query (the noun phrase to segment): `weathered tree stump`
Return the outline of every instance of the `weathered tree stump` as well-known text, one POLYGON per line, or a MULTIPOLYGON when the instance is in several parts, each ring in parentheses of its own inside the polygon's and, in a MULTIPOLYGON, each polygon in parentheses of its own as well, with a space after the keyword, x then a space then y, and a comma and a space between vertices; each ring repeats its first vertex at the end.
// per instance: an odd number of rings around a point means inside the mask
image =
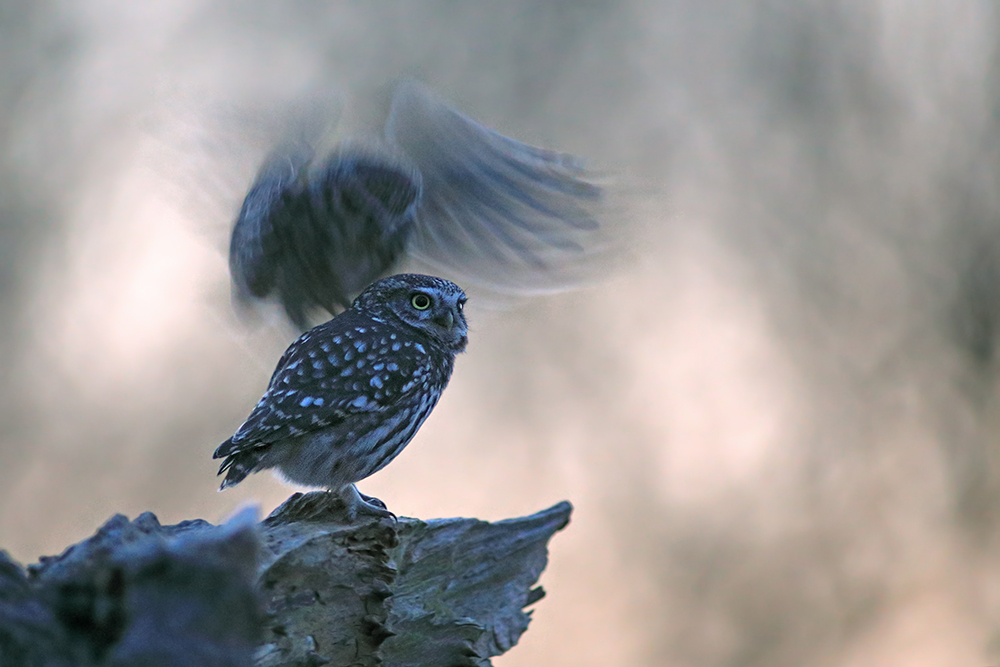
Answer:
POLYGON ((326 492, 295 494, 260 524, 251 509, 218 527, 199 519, 162 527, 151 512, 130 521, 120 514, 110 519, 94 536, 24 570, 0 551, 0 666, 130 666, 221 665, 266 667, 320 665, 435 667, 490 664, 489 659, 513 647, 528 626, 531 605, 545 594, 535 583, 547 564, 547 540, 568 523, 571 509, 566 501, 529 517, 491 523, 472 519, 348 521, 343 506, 326 492))

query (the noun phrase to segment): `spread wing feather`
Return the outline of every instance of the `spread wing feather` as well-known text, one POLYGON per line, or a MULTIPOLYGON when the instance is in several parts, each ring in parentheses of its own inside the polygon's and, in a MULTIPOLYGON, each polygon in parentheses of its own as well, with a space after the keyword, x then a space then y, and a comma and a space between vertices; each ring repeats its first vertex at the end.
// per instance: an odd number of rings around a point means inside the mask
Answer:
POLYGON ((423 178, 424 191, 409 252, 417 258, 469 282, 502 292, 531 292, 563 287, 575 282, 588 257, 604 250, 596 217, 603 192, 583 166, 571 156, 523 144, 494 132, 450 107, 417 82, 407 81, 397 87, 386 127, 387 140, 400 148, 415 163, 423 178))

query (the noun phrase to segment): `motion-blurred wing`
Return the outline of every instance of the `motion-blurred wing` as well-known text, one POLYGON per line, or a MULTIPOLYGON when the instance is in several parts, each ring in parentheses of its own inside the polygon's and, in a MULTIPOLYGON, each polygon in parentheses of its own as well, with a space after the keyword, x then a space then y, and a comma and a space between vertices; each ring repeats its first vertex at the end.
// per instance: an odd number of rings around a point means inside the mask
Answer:
POLYGON ((340 287, 338 303, 346 308, 357 295, 372 282, 381 277, 397 262, 413 229, 416 210, 422 189, 420 173, 407 159, 387 147, 376 144, 347 143, 338 148, 328 159, 321 169, 310 175, 309 212, 313 220, 324 229, 323 246, 318 248, 322 253, 329 273, 325 278, 340 287))
POLYGON ((242 300, 266 297, 277 288, 288 250, 283 245, 284 231, 290 224, 289 219, 293 213, 286 199, 303 188, 300 181, 303 171, 314 157, 311 148, 305 145, 290 145, 271 153, 266 159, 245 198, 231 236, 229 252, 230 272, 236 295, 242 300))
POLYGON ((417 212, 417 223, 408 250, 416 258, 470 283, 500 292, 524 294, 554 290, 577 284, 585 275, 589 259, 603 251, 595 215, 602 193, 578 162, 570 156, 525 145, 487 129, 438 100, 420 84, 410 81, 397 87, 386 129, 387 140, 398 146, 412 159, 423 176, 424 194, 417 212))
POLYGON ((371 145, 347 145, 335 151, 320 167, 310 166, 312 154, 275 153, 267 160, 247 196, 233 232, 230 254, 232 276, 240 291, 262 299, 275 292, 293 323, 307 329, 309 313, 319 307, 333 314, 340 308, 346 308, 362 289, 385 272, 402 253, 413 224, 416 203, 420 195, 420 175, 410 163, 387 148, 371 145))

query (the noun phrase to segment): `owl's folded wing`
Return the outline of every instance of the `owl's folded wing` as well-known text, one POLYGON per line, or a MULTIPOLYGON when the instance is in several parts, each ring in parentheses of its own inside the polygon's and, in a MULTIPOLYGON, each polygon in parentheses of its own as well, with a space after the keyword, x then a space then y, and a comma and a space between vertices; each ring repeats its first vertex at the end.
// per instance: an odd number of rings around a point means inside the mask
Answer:
POLYGON ((431 359, 414 347, 395 342, 391 333, 362 341, 348 338, 346 332, 328 336, 314 330, 302 336, 286 351, 272 377, 269 387, 248 418, 232 437, 217 449, 212 458, 221 458, 243 450, 263 446, 308 432, 333 426, 361 413, 376 413, 385 411, 407 395, 418 390, 421 379, 429 373, 431 359), (384 355, 390 350, 394 353, 391 361, 384 360, 384 355))

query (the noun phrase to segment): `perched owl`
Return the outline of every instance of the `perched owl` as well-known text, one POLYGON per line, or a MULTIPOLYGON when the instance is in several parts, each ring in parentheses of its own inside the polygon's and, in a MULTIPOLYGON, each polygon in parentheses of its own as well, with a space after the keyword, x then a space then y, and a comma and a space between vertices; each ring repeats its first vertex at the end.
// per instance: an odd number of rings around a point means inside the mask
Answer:
POLYGON ((343 144, 323 159, 317 160, 314 147, 305 139, 280 146, 266 159, 244 201, 230 238, 230 268, 235 294, 240 301, 276 295, 292 322, 305 329, 310 311, 321 308, 335 314, 372 281, 396 268, 408 256, 472 284, 501 293, 522 294, 558 289, 579 282, 593 258, 604 250, 594 212, 603 192, 573 157, 519 143, 493 132, 449 107, 415 81, 400 84, 394 93, 384 139, 343 144))
POLYGON ((221 489, 234 485, 253 472, 276 467, 288 480, 307 486, 326 487, 343 498, 352 514, 390 515, 379 501, 360 495, 353 484, 380 470, 402 451, 434 407, 450 378, 456 354, 466 349, 467 325, 464 313, 465 292, 450 281, 418 274, 402 274, 382 279, 367 287, 346 311, 300 336, 279 360, 266 392, 243 425, 215 451, 214 458, 225 458, 218 474, 226 473, 221 489))

